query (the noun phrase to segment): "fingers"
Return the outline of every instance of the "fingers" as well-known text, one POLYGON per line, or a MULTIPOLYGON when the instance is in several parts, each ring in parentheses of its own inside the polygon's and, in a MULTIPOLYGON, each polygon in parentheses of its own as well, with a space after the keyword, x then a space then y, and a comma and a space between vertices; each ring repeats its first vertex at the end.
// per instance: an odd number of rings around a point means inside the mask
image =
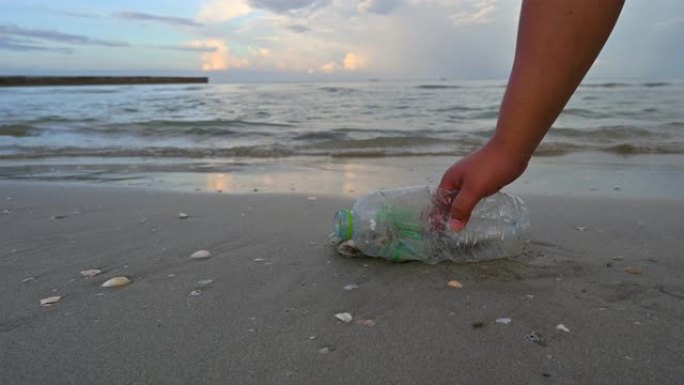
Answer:
POLYGON ((451 215, 450 226, 452 230, 457 231, 462 230, 466 225, 470 217, 472 210, 481 198, 478 194, 474 194, 466 188, 462 188, 454 199, 451 206, 451 215))

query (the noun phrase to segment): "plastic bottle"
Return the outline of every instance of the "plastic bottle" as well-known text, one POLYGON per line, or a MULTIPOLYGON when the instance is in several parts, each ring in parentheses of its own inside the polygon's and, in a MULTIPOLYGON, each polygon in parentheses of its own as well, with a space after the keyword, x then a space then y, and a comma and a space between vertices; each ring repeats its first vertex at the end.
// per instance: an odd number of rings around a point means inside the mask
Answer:
POLYGON ((351 210, 339 210, 334 217, 335 236, 342 240, 353 240, 357 248, 366 255, 398 261, 411 260, 420 260, 430 263, 436 263, 445 260, 460 262, 482 261, 519 255, 527 241, 529 226, 528 211, 526 205, 519 197, 499 192, 480 201, 476 206, 466 227, 460 231, 452 231, 449 226, 449 208, 455 193, 427 186, 413 186, 389 190, 382 190, 359 198, 351 210))

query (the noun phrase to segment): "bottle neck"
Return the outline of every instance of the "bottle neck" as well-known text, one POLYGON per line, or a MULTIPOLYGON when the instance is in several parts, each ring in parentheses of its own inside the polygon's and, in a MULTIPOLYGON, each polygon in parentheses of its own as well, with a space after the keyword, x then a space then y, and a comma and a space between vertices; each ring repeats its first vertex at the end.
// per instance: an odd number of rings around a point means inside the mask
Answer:
POLYGON ((347 209, 343 209, 336 212, 334 219, 334 227, 335 235, 339 238, 343 240, 348 240, 352 238, 353 234, 354 216, 352 211, 347 209))

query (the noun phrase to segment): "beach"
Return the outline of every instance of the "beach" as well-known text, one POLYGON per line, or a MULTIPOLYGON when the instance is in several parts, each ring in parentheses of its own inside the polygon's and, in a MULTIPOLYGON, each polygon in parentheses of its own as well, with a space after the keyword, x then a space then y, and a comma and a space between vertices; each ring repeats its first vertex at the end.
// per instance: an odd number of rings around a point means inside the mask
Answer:
POLYGON ((26 182, 0 180, 0 294, 3 306, 0 315, 0 384, 158 383, 173 384, 474 384, 678 384, 684 376, 684 305, 682 220, 684 213, 681 196, 649 198, 649 194, 619 195, 627 189, 587 189, 583 195, 560 191, 537 193, 518 188, 530 209, 532 226, 531 241, 524 254, 516 258, 473 264, 394 263, 376 259, 342 257, 328 241, 334 211, 351 205, 360 192, 313 195, 304 188, 234 193, 121 186, 109 183, 26 182), (127 276, 132 282, 125 287, 103 288, 102 283, 115 276, 127 276), (210 258, 199 260, 189 258, 196 250, 209 250, 210 258), (82 277, 81 270, 101 269, 100 276, 82 277), (60 296, 51 306, 40 306, 41 298, 60 296), (335 314, 351 313, 352 322, 341 322, 335 314), (455 279, 462 288, 447 285, 455 279))

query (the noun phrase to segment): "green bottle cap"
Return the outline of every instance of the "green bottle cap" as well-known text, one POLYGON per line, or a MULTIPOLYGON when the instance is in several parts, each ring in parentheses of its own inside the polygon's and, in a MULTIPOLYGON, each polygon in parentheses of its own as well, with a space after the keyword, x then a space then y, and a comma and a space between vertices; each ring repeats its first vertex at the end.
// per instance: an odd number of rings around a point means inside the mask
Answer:
POLYGON ((334 231, 337 237, 343 240, 348 240, 352 238, 353 232, 353 216, 352 211, 347 209, 343 209, 336 212, 334 219, 334 231))

